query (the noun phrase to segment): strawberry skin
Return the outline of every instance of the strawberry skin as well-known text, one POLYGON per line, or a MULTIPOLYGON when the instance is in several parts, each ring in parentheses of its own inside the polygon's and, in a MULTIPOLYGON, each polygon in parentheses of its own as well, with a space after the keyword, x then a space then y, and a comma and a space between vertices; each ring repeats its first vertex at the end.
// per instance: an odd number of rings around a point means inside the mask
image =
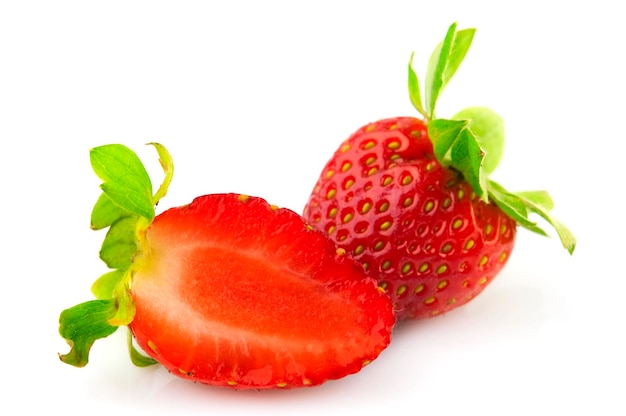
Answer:
POLYGON ((130 327, 138 345, 175 375, 198 382, 239 389, 291 388, 316 385, 354 373, 376 358, 390 342, 390 332, 395 322, 391 301, 349 256, 339 249, 322 233, 312 229, 295 212, 270 206, 264 199, 233 194, 199 196, 189 205, 168 210, 156 217, 145 233, 130 288, 137 312, 130 327))
POLYGON ((398 320, 430 317, 447 312, 466 303, 480 293, 493 279, 507 262, 513 248, 516 234, 516 223, 492 203, 486 203, 476 196, 471 187, 456 170, 443 167, 435 158, 425 122, 417 118, 402 117, 381 120, 362 127, 344 142, 325 166, 304 209, 304 217, 315 227, 325 232, 340 246, 361 263, 393 299, 398 320))

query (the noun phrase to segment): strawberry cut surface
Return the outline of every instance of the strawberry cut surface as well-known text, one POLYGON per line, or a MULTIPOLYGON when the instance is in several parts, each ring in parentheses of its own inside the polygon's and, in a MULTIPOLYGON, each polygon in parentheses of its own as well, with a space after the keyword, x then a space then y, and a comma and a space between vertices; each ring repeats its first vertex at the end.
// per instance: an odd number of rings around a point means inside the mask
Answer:
POLYGON ((262 199, 233 194, 201 196, 187 206, 171 209, 157 216, 146 232, 130 288, 137 311, 130 327, 139 346, 174 374, 204 383, 239 388, 297 387, 315 385, 356 372, 379 355, 389 342, 394 319, 390 300, 362 270, 324 235, 307 227, 303 219, 291 211, 271 206, 262 199))

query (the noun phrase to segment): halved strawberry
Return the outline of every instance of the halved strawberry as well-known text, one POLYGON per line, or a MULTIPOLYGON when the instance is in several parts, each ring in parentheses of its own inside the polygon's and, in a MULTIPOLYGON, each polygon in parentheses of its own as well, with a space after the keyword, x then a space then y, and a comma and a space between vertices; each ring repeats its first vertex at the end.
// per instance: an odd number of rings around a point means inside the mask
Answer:
POLYGON ((390 342, 390 332, 395 322, 390 299, 378 289, 375 281, 364 274, 363 269, 340 250, 322 233, 314 230, 295 212, 269 205, 264 199, 236 194, 218 194, 199 197, 188 205, 170 209, 155 217, 150 211, 164 194, 171 179, 171 159, 163 147, 156 144, 166 171, 166 181, 154 197, 146 190, 148 177, 134 153, 119 144, 92 149, 92 165, 105 182, 102 196, 94 209, 92 220, 95 229, 110 226, 101 253, 102 259, 114 270, 96 281, 93 290, 97 298, 62 312, 60 333, 72 346, 70 353, 60 356, 64 362, 78 366, 86 365, 90 347, 96 339, 109 335, 120 325, 129 325, 136 342, 154 361, 140 355, 130 342, 131 355, 138 366, 158 362, 175 375, 203 383, 240 389, 289 388, 315 385, 354 373, 376 358, 390 342))
POLYGON ((388 118, 364 125, 342 143, 324 167, 302 213, 312 225, 325 232, 365 266, 369 273, 394 299, 398 319, 425 318, 440 315, 461 306, 477 296, 495 277, 505 265, 513 249, 518 224, 542 235, 547 235, 528 214, 535 214, 553 226, 566 249, 572 254, 576 241, 571 232, 550 214, 553 202, 545 191, 511 193, 487 177, 497 166, 503 151, 504 131, 502 119, 490 109, 474 106, 460 112, 450 120, 434 117, 437 98, 462 61, 473 39, 474 29, 456 30, 456 24, 451 24, 445 38, 432 53, 425 82, 425 99, 423 105, 418 80, 409 61, 409 89, 411 101, 423 118, 409 117, 388 118))

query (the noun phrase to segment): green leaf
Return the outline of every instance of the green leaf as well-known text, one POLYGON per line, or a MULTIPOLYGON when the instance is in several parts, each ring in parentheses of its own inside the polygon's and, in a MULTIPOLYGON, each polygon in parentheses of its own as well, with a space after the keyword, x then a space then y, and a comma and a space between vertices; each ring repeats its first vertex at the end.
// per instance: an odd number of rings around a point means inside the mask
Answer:
POLYGON ((113 298, 114 294, 114 290, 117 285, 121 282, 125 274, 125 270, 118 269, 108 272, 104 274, 93 283, 91 290, 94 295, 97 299, 108 299, 113 298))
POLYGON ((408 67, 408 84, 410 100, 413 106, 422 116, 427 117, 428 115, 423 106, 421 98, 421 92, 418 78, 413 68, 413 61, 414 53, 412 53, 410 59, 408 67))
POLYGON ((101 187, 105 194, 119 207, 132 213, 150 220, 154 218, 154 210, 151 181, 145 168, 135 153, 123 145, 113 144, 93 148, 90 153, 91 164, 94 171, 104 182, 101 187))
POLYGON ((551 215, 550 211, 553 206, 553 201, 549 194, 545 191, 530 191, 514 193, 508 192, 500 185, 490 179, 489 184, 489 194, 491 199, 508 215, 522 226, 541 235, 547 236, 548 234, 542 229, 537 226, 536 222, 531 221, 528 217, 529 213, 537 214, 553 227, 557 234, 564 248, 572 255, 576 245, 576 239, 572 232, 563 224, 551 215))
POLYGON ((127 343, 130 357, 132 363, 136 366, 141 367, 145 367, 156 364, 159 362, 149 357, 142 354, 134 347, 132 334, 129 329, 127 332, 127 343))
POLYGON ((88 362, 89 352, 94 342, 98 339, 107 337, 116 331, 118 327, 110 325, 108 321, 115 313, 115 301, 111 299, 107 300, 94 300, 86 302, 65 310, 61 314, 59 320, 59 333, 67 341, 71 348, 68 354, 59 354, 59 358, 66 363, 78 367, 84 367, 88 362))
POLYGON ((456 32, 445 67, 443 78, 443 87, 445 87, 451 79, 463 61, 472 43, 475 32, 476 29, 470 28, 462 30, 456 32))
POLYGON ((165 174, 164 180, 160 186, 156 193, 153 197, 153 205, 157 205, 160 199, 164 197, 167 193, 170 184, 173 177, 174 169, 173 161, 171 155, 164 146, 158 143, 148 143, 155 147, 158 153, 159 157, 159 161, 162 168, 165 174))
POLYGON ((551 197, 550 199, 550 203, 544 203, 547 201, 536 198, 538 194, 525 192, 523 193, 519 193, 520 198, 524 200, 529 210, 538 215, 548 222, 555 230, 564 248, 568 251, 570 255, 574 252, 577 242, 575 237, 571 231, 563 224, 550 214, 550 209, 545 207, 551 207, 551 197), (530 194, 531 198, 527 198, 530 194))
POLYGON ((542 190, 540 191, 529 191, 517 192, 517 196, 518 195, 529 203, 531 203, 545 210, 549 211, 554 208, 554 203, 551 197, 547 191, 542 190))
POLYGON ((457 70, 465 57, 471 45, 475 31, 475 29, 466 29, 456 32, 457 23, 453 23, 449 28, 444 39, 435 49, 431 55, 427 68, 425 84, 425 109, 429 119, 435 119, 435 108, 438 99, 443 90, 457 70))
POLYGON ((482 170, 482 161, 484 157, 484 153, 475 137, 469 128, 469 123, 464 120, 435 119, 428 123, 428 134, 433 144, 433 148, 436 158, 443 166, 452 167, 460 172, 466 181, 468 181, 478 196, 487 201, 487 179, 482 170))
POLYGON ((103 242, 100 252, 100 257, 110 269, 127 269, 132 263, 132 261, 138 249, 137 231, 139 218, 135 216, 124 217, 115 222, 109 229, 103 242))
POLYGON ((526 203, 517 195, 509 192, 496 182, 489 180, 489 196, 499 207, 503 211, 520 225, 528 229, 545 236, 547 235, 542 229, 538 227, 536 222, 531 221, 528 217, 528 211, 526 203))
POLYGON ((462 110, 452 117, 456 120, 468 120, 470 129, 476 138, 481 147, 485 152, 485 156, 482 167, 485 174, 491 174, 497 167, 502 157, 505 143, 505 137, 504 122, 501 116, 489 108, 483 107, 472 107, 462 110))
POLYGON ((91 228, 94 230, 100 230, 110 226, 120 218, 131 215, 129 212, 121 208, 112 202, 110 198, 103 192, 98 199, 92 210, 91 219, 91 228))

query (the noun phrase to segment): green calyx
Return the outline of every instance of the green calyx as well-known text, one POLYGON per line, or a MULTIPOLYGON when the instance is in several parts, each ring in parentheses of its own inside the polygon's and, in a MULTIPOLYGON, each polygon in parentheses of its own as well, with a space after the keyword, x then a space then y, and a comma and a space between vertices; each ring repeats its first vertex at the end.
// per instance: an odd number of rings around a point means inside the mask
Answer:
POLYGON ((512 193, 487 177, 498 167, 504 148, 504 122, 498 114, 486 107, 472 107, 462 110, 450 119, 437 118, 435 112, 437 100, 465 57, 474 37, 475 29, 457 30, 457 24, 453 23, 449 28, 444 39, 434 50, 429 60, 425 80, 423 101, 419 80, 413 68, 413 54, 411 54, 408 67, 408 84, 410 101, 427 123, 429 136, 432 142, 435 156, 442 165, 457 170, 471 185, 478 196, 485 202, 493 201, 504 212, 522 226, 541 235, 548 235, 536 222, 529 219, 529 214, 537 215, 553 227, 560 239, 563 246, 572 254, 576 245, 576 240, 572 232, 550 214, 554 202, 546 191, 535 191, 512 193))
MULTIPOLYGON (((152 182, 143 164, 133 151, 122 145, 114 144, 97 147, 90 151, 90 159, 93 170, 103 182, 101 186, 102 193, 95 204, 91 214, 91 228, 95 230, 108 229, 100 251, 100 257, 110 270, 95 281, 91 289, 95 299, 77 305, 62 312, 59 319, 59 332, 71 347, 70 353, 58 355, 62 361, 73 366, 81 367, 87 364, 90 349, 95 341, 108 336, 115 332, 119 326, 129 325, 134 318, 135 308, 129 289, 134 272, 134 257, 140 252, 144 233, 155 217, 155 206, 161 198, 165 196, 173 175, 173 160, 165 147, 156 143, 150 143, 157 151, 165 177, 159 189, 153 194, 152 182)), ((156 362, 136 351, 129 335, 128 344, 132 362, 139 366, 149 365, 156 362)))

